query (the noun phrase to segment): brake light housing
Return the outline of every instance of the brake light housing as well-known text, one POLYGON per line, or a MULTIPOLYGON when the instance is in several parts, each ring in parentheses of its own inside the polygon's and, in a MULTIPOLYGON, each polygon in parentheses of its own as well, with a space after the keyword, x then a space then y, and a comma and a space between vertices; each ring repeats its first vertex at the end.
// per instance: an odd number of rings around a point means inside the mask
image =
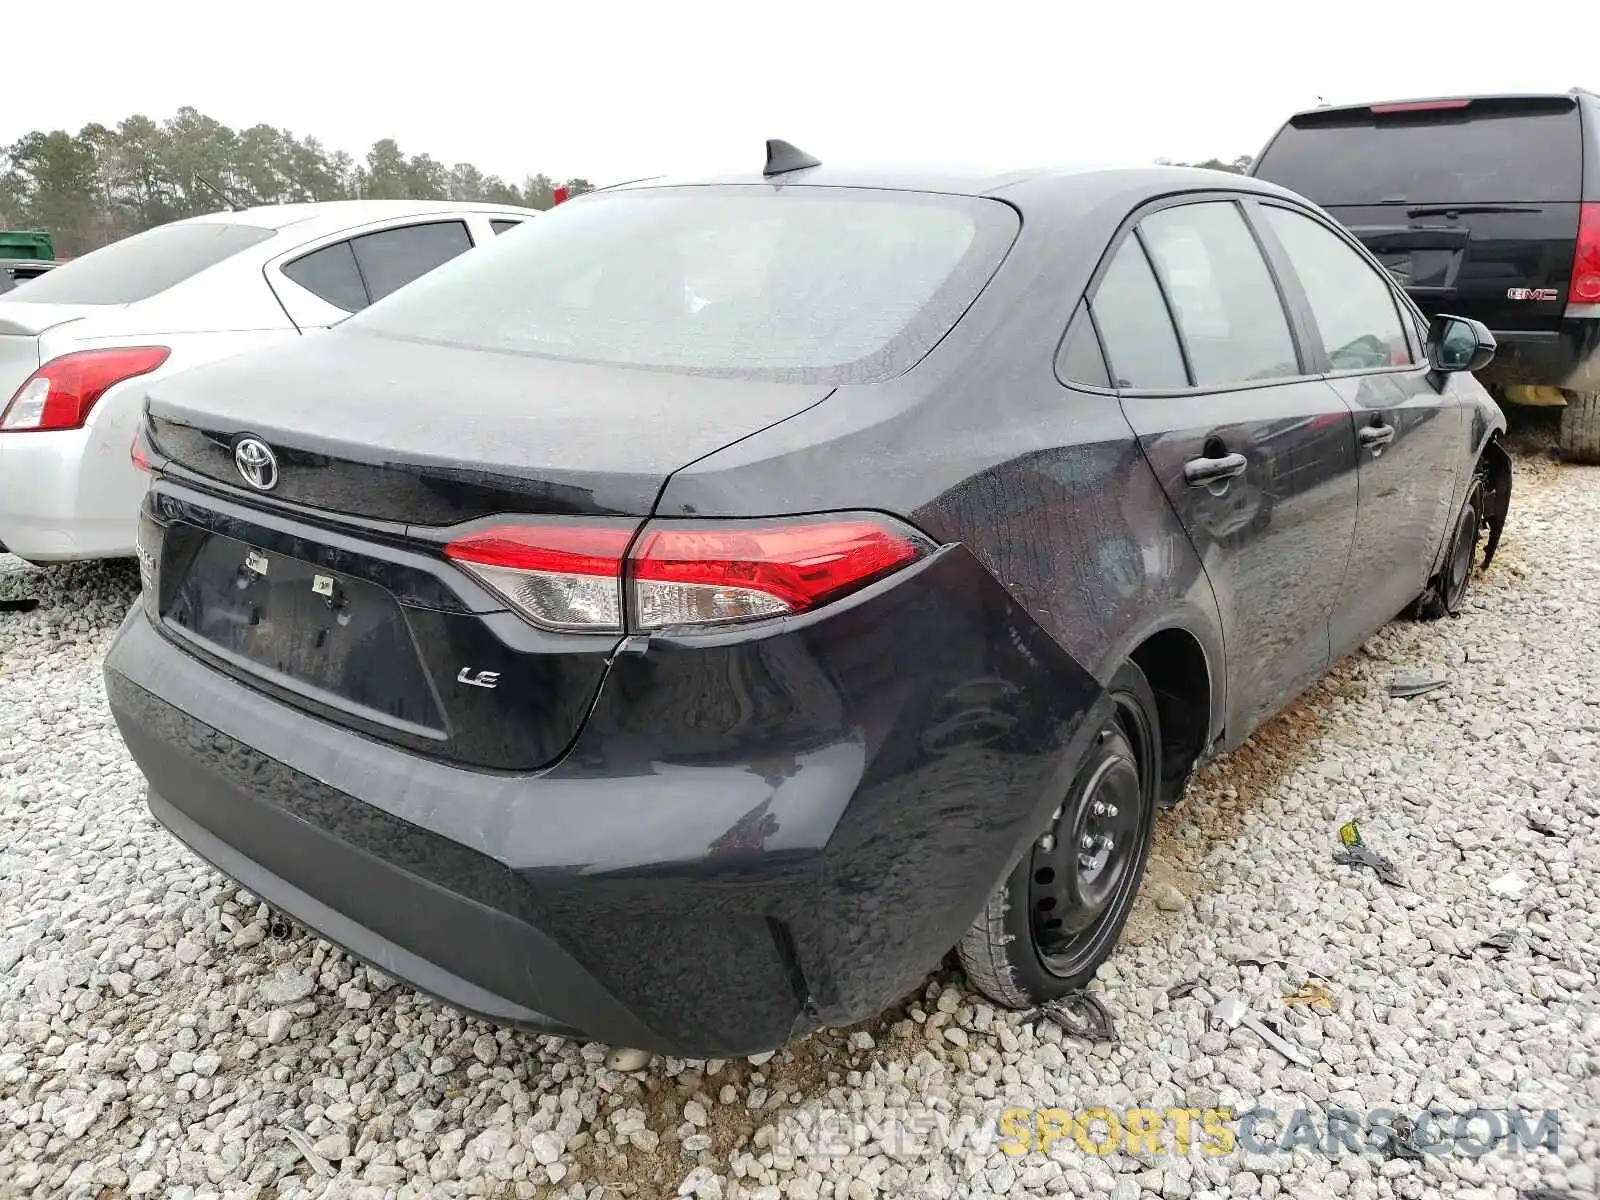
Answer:
POLYGON ((147 445, 142 428, 135 430, 130 446, 130 460, 136 469, 145 473, 152 473, 153 470, 147 445))
POLYGON ((82 428, 96 404, 111 387, 157 369, 170 358, 170 348, 163 346, 141 346, 85 350, 62 355, 41 365, 13 394, 0 416, 0 432, 51 432, 82 428))
POLYGON ((622 632, 624 611, 622 584, 625 555, 638 523, 551 522, 496 526, 452 541, 445 549, 446 556, 506 601, 513 609, 539 627, 557 631, 622 632))
POLYGON ((854 513, 769 520, 661 520, 645 523, 591 522, 503 524, 453 540, 445 549, 446 557, 483 583, 532 624, 553 631, 607 633, 720 627, 814 611, 910 565, 932 553, 934 544, 901 522, 876 514, 854 513))
POLYGON ((1472 101, 1468 98, 1449 98, 1444 99, 1373 104, 1369 106, 1369 111, 1376 115, 1398 114, 1422 112, 1460 110, 1470 107, 1472 101))
POLYGON ((1571 300, 1587 304, 1600 303, 1600 202, 1582 204, 1571 288, 1571 300))

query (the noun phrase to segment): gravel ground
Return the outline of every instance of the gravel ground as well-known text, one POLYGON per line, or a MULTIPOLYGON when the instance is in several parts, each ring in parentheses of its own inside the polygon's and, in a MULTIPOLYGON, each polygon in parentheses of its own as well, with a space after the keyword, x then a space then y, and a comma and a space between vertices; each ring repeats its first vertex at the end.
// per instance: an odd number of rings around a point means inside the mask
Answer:
POLYGON ((1238 752, 1207 768, 1180 809, 1164 818, 1150 882, 1123 946, 1096 986, 1117 1017, 1120 1043, 1093 1045, 984 1005, 951 970, 878 1022, 816 1036, 760 1063, 659 1061, 633 1076, 606 1070, 604 1048, 498 1031, 420 998, 271 915, 181 848, 146 816, 139 777, 105 711, 98 662, 137 585, 129 568, 32 569, 0 557, 0 597, 38 596, 36 611, 0 614, 0 1084, 0 1195, 228 1197, 751 1195, 773 1200, 1010 1194, 1192 1197, 1514 1197, 1535 1185, 1593 1196, 1600 1163, 1600 921, 1592 898, 1600 884, 1600 649, 1590 623, 1600 579, 1600 474, 1524 460, 1503 555, 1457 622, 1392 626, 1238 752), (1166 1108, 1181 1104, 1321 1115, 1331 1108, 1559 1110, 1559 1148, 1413 1158, 1358 1152, 1086 1153, 1069 1135, 1046 1153, 1006 1154, 1003 1108, 1166 1108), (1273 1021, 1311 1066, 1294 1066, 1244 1026, 1230 1033, 1207 1027, 1208 1003, 1230 992, 1273 1021), (1351 818, 1404 875, 1401 887, 1332 861, 1338 824, 1351 818), (1389 699, 1384 684, 1400 668, 1442 669, 1450 685, 1419 699, 1389 699), (1286 993, 1320 982, 1332 1004, 1286 1004, 1286 993), (849 1137, 828 1115, 854 1111, 849 1137))

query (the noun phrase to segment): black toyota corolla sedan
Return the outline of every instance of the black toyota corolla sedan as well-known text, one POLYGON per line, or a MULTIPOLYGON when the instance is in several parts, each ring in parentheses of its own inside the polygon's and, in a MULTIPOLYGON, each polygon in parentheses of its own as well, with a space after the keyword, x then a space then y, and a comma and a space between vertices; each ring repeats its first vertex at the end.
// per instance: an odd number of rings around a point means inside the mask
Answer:
POLYGON ((500 1022, 681 1055, 732 1056, 875 1013, 912 989, 953 949, 977 987, 1004 1005, 1027 1006, 1082 986, 1112 949, 1140 885, 1158 806, 1176 801, 1196 761, 1234 745, 1398 613, 1451 614, 1500 535, 1511 493, 1501 414, 1470 374, 1493 355, 1493 339, 1475 322, 1423 317, 1355 239, 1295 194, 1253 179, 1174 168, 903 178, 832 170, 776 142, 764 172, 693 184, 646 182, 586 195, 316 336, 151 383, 135 457, 152 472, 138 539, 144 590, 105 664, 110 702, 160 822, 221 871, 350 952, 450 1003, 500 1022))

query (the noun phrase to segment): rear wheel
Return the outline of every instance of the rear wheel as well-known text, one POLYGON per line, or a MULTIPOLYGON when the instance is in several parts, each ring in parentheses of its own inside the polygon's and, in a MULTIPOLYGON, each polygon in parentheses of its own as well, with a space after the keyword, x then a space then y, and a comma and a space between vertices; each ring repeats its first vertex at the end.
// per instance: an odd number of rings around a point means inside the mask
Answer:
POLYGON ((1160 772, 1159 727, 1154 696, 1143 672, 1131 662, 1120 669, 1109 690, 1115 706, 1077 770, 1061 804, 958 945, 957 952, 971 982, 994 1001, 1010 1007, 1031 1007, 1082 988, 1114 948, 1138 893, 1153 834, 1160 772))
POLYGON ((1567 405, 1561 411, 1559 448, 1564 458, 1574 462, 1593 464, 1600 463, 1600 391, 1569 393, 1567 405))

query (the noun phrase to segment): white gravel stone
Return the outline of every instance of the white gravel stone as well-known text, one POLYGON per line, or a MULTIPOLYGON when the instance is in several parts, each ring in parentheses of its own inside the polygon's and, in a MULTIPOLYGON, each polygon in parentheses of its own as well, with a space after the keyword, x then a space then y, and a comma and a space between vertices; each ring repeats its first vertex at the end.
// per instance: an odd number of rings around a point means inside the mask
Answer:
POLYGON ((548 1131, 536 1134, 528 1148, 540 1165, 548 1165, 559 1160, 564 1149, 562 1139, 548 1131))
POLYGON ((38 610, 0 615, 0 1196, 90 1199, 102 1192, 179 1200, 252 1200, 273 1188, 282 1200, 418 1200, 426 1195, 599 1198, 601 1183, 637 1177, 637 1194, 800 1200, 934 1200, 987 1195, 1406 1200, 1441 1194, 1507 1199, 1538 1187, 1593 1193, 1600 1160, 1600 689, 1595 597, 1600 595, 1600 472, 1519 461, 1511 524, 1499 558, 1456 621, 1392 624, 1238 752, 1201 768, 1181 806, 1161 818, 1148 886, 1119 950, 1093 987, 1116 1013, 1120 1044, 1097 1048, 982 1002, 959 976, 942 974, 879 1022, 731 1064, 660 1059, 629 1075, 605 1070, 605 1048, 494 1029, 423 998, 290 925, 195 858, 149 818, 142 784, 105 707, 99 660, 135 593, 134 571, 119 564, 34 569, 0 556, 0 597, 38 596, 38 610), (1070 1133, 1047 1155, 1006 1156, 996 1126, 1004 1108, 1256 1106, 1277 1110, 1551 1107, 1562 1114, 1560 1151, 1390 1164, 1371 1154, 1085 1155, 1070 1133), (1236 993, 1312 1060, 1308 1069, 1287 1062, 1248 1030, 1209 1029, 1208 1003, 1236 993), (1407 878, 1400 889, 1331 860, 1339 824, 1352 819, 1407 878), (965 1123, 954 1151, 920 1149, 885 1125, 890 1112, 911 1132, 919 1118, 965 1123), (1450 686, 1417 699, 1390 699, 1385 685, 1396 670, 1441 671, 1450 686), (823 1114, 851 1113, 862 1129, 837 1148, 816 1124, 823 1114), (1333 1006, 1284 1005, 1284 995, 1320 979, 1333 1006), (661 1181, 635 1174, 671 1158, 676 1175, 661 1181))

